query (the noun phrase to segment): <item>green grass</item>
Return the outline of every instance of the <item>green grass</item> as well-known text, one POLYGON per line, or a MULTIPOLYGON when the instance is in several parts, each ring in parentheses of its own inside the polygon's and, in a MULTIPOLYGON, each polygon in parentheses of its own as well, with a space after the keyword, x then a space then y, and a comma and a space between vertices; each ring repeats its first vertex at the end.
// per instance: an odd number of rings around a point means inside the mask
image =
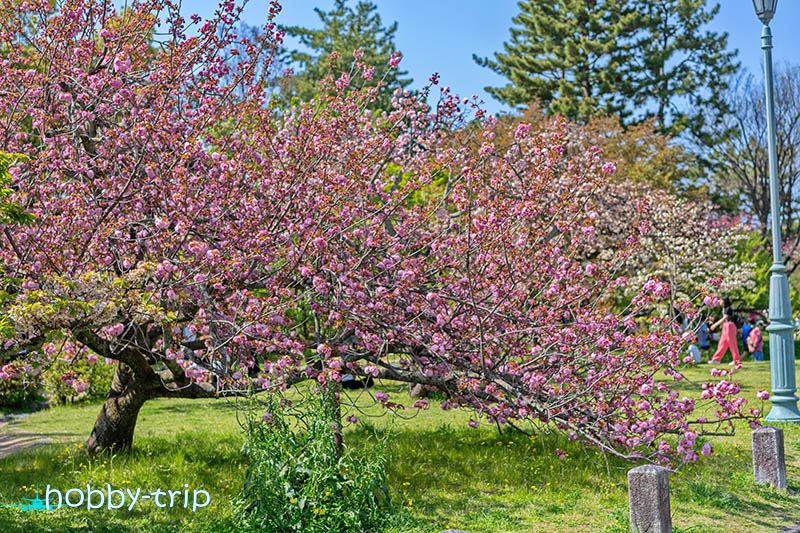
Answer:
MULTIPOLYGON (((375 431, 392 430, 392 459, 388 469, 390 488, 398 512, 392 532, 436 532, 452 527, 475 533, 577 531, 628 532, 626 464, 612 460, 610 478, 602 455, 555 436, 531 438, 483 425, 477 431, 465 426, 470 414, 432 408, 409 420, 359 416, 362 423, 346 432, 345 442, 358 451, 371 444, 375 431), (551 453, 558 446, 570 455, 562 462, 551 453)), ((212 505, 195 513, 179 508, 166 510, 143 504, 138 510, 105 512, 70 509, 48 513, 34 513, 0 508, 3 533, 19 531, 224 531, 230 512, 227 501, 241 490, 245 465, 235 410, 228 401, 157 401, 147 402, 140 415, 134 451, 128 456, 90 460, 81 446, 91 428, 99 406, 66 407, 38 413, 14 424, 14 429, 46 434, 58 442, 0 460, 0 502, 15 503, 33 494, 30 485, 68 487, 110 483, 114 487, 180 489, 185 482, 210 492, 212 505)), ((777 531, 800 520, 796 512, 800 498, 752 485, 749 427, 741 426, 733 438, 713 437, 716 454, 671 476, 672 512, 677 532, 777 531)), ((743 394, 758 406, 756 391, 769 388, 769 365, 749 362, 735 377, 743 386, 743 394)), ((800 490, 800 427, 784 424, 790 486, 800 490)), ((687 379, 677 387, 684 395, 698 395, 699 383, 708 376, 708 364, 687 371, 687 379)), ((410 404, 401 387, 394 387, 394 399, 410 404)))
POLYGON ((211 506, 194 514, 179 507, 169 511, 158 509, 151 503, 142 505, 130 512, 124 509, 105 512, 67 509, 45 513, 36 513, 6 509, 0 511, 0 522, 9 531, 73 531, 87 524, 102 525, 99 531, 180 531, 216 515, 224 518, 228 497, 241 489, 245 465, 240 452, 242 441, 233 412, 226 403, 200 400, 191 403, 156 401, 147 404, 140 417, 135 448, 131 454, 95 459, 88 459, 82 444, 91 428, 99 406, 62 407, 39 413, 15 425, 17 429, 45 434, 58 443, 22 452, 0 460, 0 502, 16 503, 25 497, 34 497, 36 484, 42 490, 49 484, 60 489, 110 484, 113 488, 140 487, 149 491, 157 488, 182 490, 185 483, 212 493, 211 506))

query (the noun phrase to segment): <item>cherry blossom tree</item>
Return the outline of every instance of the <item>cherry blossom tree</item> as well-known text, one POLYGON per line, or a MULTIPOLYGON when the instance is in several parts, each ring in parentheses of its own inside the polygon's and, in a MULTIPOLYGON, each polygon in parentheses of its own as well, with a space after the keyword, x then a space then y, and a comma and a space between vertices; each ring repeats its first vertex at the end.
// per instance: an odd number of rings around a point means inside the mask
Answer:
MULTIPOLYGON (((668 282, 673 293, 680 299, 753 290, 756 264, 741 256, 740 249, 755 228, 746 218, 725 215, 697 191, 677 195, 676 185, 690 177, 689 158, 677 147, 670 145, 669 138, 654 132, 645 124, 624 133, 608 119, 598 119, 586 125, 568 123, 547 117, 535 106, 531 107, 519 117, 504 117, 499 123, 499 135, 505 143, 521 122, 535 124, 541 133, 566 131, 566 141, 562 144, 567 155, 577 155, 594 145, 598 145, 619 170, 600 187, 588 190, 584 200, 587 212, 593 219, 594 238, 584 243, 584 254, 587 260, 603 262, 613 260, 630 235, 631 227, 647 228, 639 244, 627 258, 622 269, 629 277, 624 292, 633 297, 652 279, 668 282)), ((659 305, 661 312, 672 313, 673 297, 659 305)), ((568 156, 558 170, 565 171, 568 156)))
POLYGON ((753 228, 746 220, 736 219, 721 213, 711 203, 688 200, 669 192, 646 185, 623 181, 604 185, 601 190, 593 191, 591 199, 597 237, 585 250, 586 255, 596 261, 605 261, 616 257, 617 251, 628 237, 629 228, 632 224, 645 230, 637 246, 626 259, 622 269, 629 277, 624 292, 630 296, 638 294, 647 283, 657 280, 669 283, 671 296, 660 304, 662 314, 669 314, 674 308, 674 302, 753 289, 755 285, 755 263, 741 260, 739 246, 749 238, 753 228))
MULTIPOLYGON (((668 281, 649 283, 621 311, 613 306, 626 279, 618 273, 650 228, 633 225, 615 257, 593 262, 583 254, 597 236, 593 211, 585 200, 603 187, 616 168, 593 146, 571 158, 564 153, 565 128, 540 135, 521 124, 510 145, 495 145, 495 123, 475 103, 442 89, 434 111, 424 103, 437 78, 417 96, 397 90, 391 111, 375 115, 367 109, 378 93, 356 51, 351 72, 326 77, 315 100, 278 112, 255 77, 283 38, 272 20, 280 8, 274 1, 260 42, 246 43, 232 75, 228 66, 236 26, 240 6, 223 1, 212 20, 183 19, 172 1, 134 0, 123 13, 98 0, 75 0, 53 12, 48 1, 21 3, 1 0, 0 38, 7 44, 0 72, 0 149, 28 157, 10 169, 17 202, 36 218, 32 226, 1 226, 0 264, 13 282, 1 311, 13 328, 2 342, 3 376, 42 370, 66 351, 78 357, 99 356, 118 362, 114 381, 86 446, 92 452, 129 449, 140 407, 151 398, 206 398, 285 389, 308 379, 339 396, 347 421, 355 422, 357 405, 338 390, 343 373, 416 384, 444 392, 443 408, 469 408, 480 418, 530 431, 557 431, 627 459, 678 463, 696 461, 703 431, 726 432, 739 417, 757 423, 758 410, 747 409, 738 385, 725 379, 706 384, 702 402, 680 396, 667 381, 681 379, 683 337, 666 318, 650 317, 646 328, 635 328, 636 313, 671 295, 668 281), (363 79, 363 91, 349 88, 363 79)), ((427 399, 405 407, 384 392, 362 392, 388 409, 427 409, 427 399)), ((679 302, 691 314, 692 296, 679 302)))
POLYGON ((697 294, 716 295, 726 295, 736 291, 753 289, 755 285, 754 274, 755 264, 751 262, 739 262, 737 255, 739 245, 749 238, 749 233, 753 229, 746 222, 721 214, 712 205, 683 200, 665 192, 647 190, 647 198, 651 208, 651 229, 643 239, 636 263, 641 266, 632 282, 631 289, 642 286, 649 280, 654 278, 670 282, 673 293, 671 299, 685 299, 697 294))

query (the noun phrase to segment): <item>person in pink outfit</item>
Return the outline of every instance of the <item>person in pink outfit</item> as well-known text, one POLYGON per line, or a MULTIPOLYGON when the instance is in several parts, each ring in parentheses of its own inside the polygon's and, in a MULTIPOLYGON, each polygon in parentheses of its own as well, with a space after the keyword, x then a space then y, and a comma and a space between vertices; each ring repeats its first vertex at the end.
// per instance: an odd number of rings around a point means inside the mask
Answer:
POLYGON ((737 365, 741 364, 741 357, 739 353, 737 341, 737 329, 735 321, 735 316, 728 297, 723 298, 723 317, 711 326, 712 331, 722 324, 722 330, 716 351, 709 362, 709 364, 718 364, 729 348, 732 354, 733 360, 729 365, 737 365))
POLYGON ((753 356, 754 361, 763 361, 763 335, 761 329, 763 322, 759 320, 751 331, 747 341, 749 349, 753 356))

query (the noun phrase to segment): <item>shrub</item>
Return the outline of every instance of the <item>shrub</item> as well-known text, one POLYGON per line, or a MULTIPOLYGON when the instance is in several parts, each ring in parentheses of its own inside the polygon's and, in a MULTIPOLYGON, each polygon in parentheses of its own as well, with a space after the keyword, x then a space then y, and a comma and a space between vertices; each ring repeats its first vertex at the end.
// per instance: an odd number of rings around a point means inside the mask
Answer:
POLYGON ((43 384, 50 394, 50 404, 61 405, 83 401, 91 401, 104 399, 110 388, 115 368, 113 364, 108 364, 102 360, 91 356, 73 357, 68 356, 56 358, 50 370, 43 374, 43 384))
POLYGON ((262 419, 250 414, 245 424, 245 450, 251 463, 242 498, 234 504, 240 528, 244 530, 282 532, 354 532, 377 531, 387 522, 391 503, 385 480, 386 436, 380 437, 367 455, 358 456, 345 447, 341 454, 337 453, 335 438, 339 421, 335 404, 327 393, 321 396, 311 395, 302 402, 305 416, 295 417, 290 402, 272 397, 267 400, 267 410, 262 419))
POLYGON ((32 402, 39 400, 41 396, 36 385, 20 377, 16 377, 6 380, 0 380, 0 408, 7 409, 19 409, 32 402))

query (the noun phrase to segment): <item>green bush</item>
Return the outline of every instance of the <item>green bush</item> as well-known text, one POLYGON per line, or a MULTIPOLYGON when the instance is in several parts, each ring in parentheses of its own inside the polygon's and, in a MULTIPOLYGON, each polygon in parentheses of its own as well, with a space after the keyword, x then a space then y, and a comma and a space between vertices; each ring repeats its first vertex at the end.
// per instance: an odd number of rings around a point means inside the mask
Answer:
POLYGON ((36 384, 24 381, 20 378, 16 377, 11 379, 0 380, 0 409, 18 409, 23 408, 32 402, 38 401, 42 399, 36 384))
POLYGON ((251 413, 245 423, 245 450, 250 462, 244 493, 239 501, 233 503, 239 530, 252 531, 326 533, 368 532, 379 531, 389 522, 391 505, 385 478, 385 465, 387 461, 386 436, 379 438, 369 453, 358 456, 346 447, 339 455, 335 443, 336 427, 339 422, 336 408, 329 394, 312 394, 302 402, 304 412, 300 417, 290 412, 289 404, 274 397, 267 398, 264 418, 251 413))
POLYGON ((95 401, 105 398, 110 388, 113 377, 115 366, 106 364, 102 358, 91 363, 84 356, 69 359, 69 360, 59 357, 43 375, 43 384, 50 394, 50 404, 61 405, 83 401, 95 401), (72 372, 73 379, 79 379, 87 381, 87 389, 82 392, 76 392, 72 385, 64 382, 61 377, 67 372, 72 372))

